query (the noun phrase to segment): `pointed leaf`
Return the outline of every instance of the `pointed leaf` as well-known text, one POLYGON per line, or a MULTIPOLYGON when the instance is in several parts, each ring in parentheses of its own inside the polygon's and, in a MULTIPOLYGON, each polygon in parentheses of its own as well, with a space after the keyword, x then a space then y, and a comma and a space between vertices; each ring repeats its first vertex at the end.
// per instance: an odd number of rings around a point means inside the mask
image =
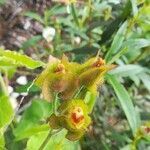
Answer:
POLYGON ((1 62, 3 58, 3 61, 6 61, 6 64, 10 62, 11 62, 11 64, 20 66, 24 66, 30 69, 34 69, 41 66, 44 66, 44 63, 40 61, 33 60, 32 58, 22 54, 18 53, 14 51, 0 49, 0 54, 1 62))
POLYGON ((123 110, 128 120, 128 122, 132 130, 133 134, 135 133, 139 125, 138 123, 137 116, 136 112, 131 99, 128 94, 128 93, 124 87, 122 87, 124 86, 120 84, 115 76, 111 75, 107 75, 107 79, 109 83, 110 83, 114 90, 118 98, 119 102, 120 103, 123 110))
POLYGON ((112 59, 113 54, 114 54, 119 51, 125 38, 125 34, 127 29, 127 25, 128 25, 127 21, 123 23, 116 34, 110 48, 107 53, 105 57, 107 63, 108 62, 112 59))
POLYGON ((41 23, 44 24, 44 20, 43 19, 39 14, 34 12, 28 11, 29 12, 25 12, 24 15, 25 16, 29 17, 36 20, 41 23))

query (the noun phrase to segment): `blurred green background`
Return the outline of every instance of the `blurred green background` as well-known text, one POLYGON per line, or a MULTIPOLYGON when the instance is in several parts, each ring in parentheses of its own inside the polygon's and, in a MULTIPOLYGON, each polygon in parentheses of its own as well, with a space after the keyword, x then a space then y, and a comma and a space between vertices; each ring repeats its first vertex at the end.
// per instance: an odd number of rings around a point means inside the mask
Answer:
POLYGON ((80 141, 74 142, 70 142, 64 138, 66 131, 62 131, 52 137, 43 149, 46 150, 52 149, 57 150, 121 150, 150 150, 150 123, 144 124, 150 121, 150 0, 75 0, 77 1, 65 0, 0 0, 0 149, 17 150, 27 149, 30 150, 36 150, 40 149, 41 142, 46 138, 49 128, 45 123, 47 118, 52 112, 51 105, 42 100, 41 91, 33 82, 39 73, 43 70, 42 66, 48 62, 50 55, 60 58, 64 54, 68 56, 70 61, 83 62, 92 56, 96 56, 98 52, 101 57, 105 59, 107 63, 116 65, 116 68, 109 72, 106 76, 104 85, 99 90, 99 94, 92 116, 93 121, 87 133, 80 141), (7 54, 6 50, 10 50, 7 54))

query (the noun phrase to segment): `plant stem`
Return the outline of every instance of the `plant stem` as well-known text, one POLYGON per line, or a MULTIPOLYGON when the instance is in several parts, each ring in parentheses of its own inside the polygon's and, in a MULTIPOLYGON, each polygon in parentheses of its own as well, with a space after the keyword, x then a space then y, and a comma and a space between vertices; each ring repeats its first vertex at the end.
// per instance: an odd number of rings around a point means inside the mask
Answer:
POLYGON ((85 86, 81 86, 81 87, 77 92, 74 97, 75 98, 77 98, 80 93, 84 87, 85 86))
POLYGON ((43 150, 46 145, 51 137, 52 135, 52 129, 51 129, 48 134, 47 136, 39 148, 39 150, 43 150))
POLYGON ((46 145, 49 141, 52 135, 53 135, 61 131, 61 129, 56 131, 52 132, 54 130, 51 129, 48 134, 47 136, 41 145, 38 150, 44 150, 44 149, 46 145))
POLYGON ((58 103, 58 93, 57 93, 55 98, 54 107, 54 112, 56 116, 58 112, 57 113, 58 103))

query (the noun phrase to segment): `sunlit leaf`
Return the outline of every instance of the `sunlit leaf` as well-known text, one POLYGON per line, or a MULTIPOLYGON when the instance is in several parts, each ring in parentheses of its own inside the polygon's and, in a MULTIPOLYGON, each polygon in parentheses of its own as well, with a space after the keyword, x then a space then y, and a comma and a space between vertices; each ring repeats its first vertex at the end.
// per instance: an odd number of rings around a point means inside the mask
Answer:
POLYGON ((4 137, 2 132, 4 131, 1 131, 1 128, 0 131, 0 149, 4 149, 5 143, 4 137))
POLYGON ((3 58, 5 59, 2 61, 7 61, 5 62, 6 64, 10 62, 12 63, 9 65, 14 64, 15 64, 19 66, 24 66, 30 69, 34 69, 41 66, 44 66, 44 63, 40 61, 33 60, 32 58, 22 54, 18 53, 14 51, 12 51, 0 49, 0 54, 1 62, 3 58))
POLYGON ((0 128, 1 128, 9 124, 13 116, 13 110, 9 100, 8 96, 7 96, 3 95, 5 96, 0 96, 0 128))
POLYGON ((40 125, 36 125, 36 123, 33 127, 26 129, 19 134, 19 135, 14 139, 18 141, 19 140, 20 140, 31 137, 31 136, 36 135, 39 133, 43 132, 44 131, 48 131, 50 127, 49 128, 49 124, 40 125))

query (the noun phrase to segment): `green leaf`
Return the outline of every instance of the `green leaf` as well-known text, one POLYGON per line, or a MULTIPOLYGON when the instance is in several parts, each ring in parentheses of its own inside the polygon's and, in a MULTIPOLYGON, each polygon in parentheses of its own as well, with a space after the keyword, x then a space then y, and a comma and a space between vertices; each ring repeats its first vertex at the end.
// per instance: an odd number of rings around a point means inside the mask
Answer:
POLYGON ((143 72, 144 73, 139 74, 138 77, 140 78, 144 85, 147 89, 148 90, 150 91, 150 76, 147 74, 143 72))
POLYGON ((38 14, 34 12, 28 11, 29 12, 25 12, 23 15, 31 18, 36 20, 41 23, 44 24, 44 21, 42 17, 38 14))
POLYGON ((84 46, 79 48, 76 48, 68 51, 75 53, 77 55, 81 54, 85 55, 92 54, 96 54, 97 53, 99 49, 95 47, 91 46, 91 47, 87 45, 84 46))
MULTIPOLYGON (((49 9, 45 10, 44 13, 44 20, 45 26, 49 26, 51 22, 51 20, 50 22, 51 16, 56 16, 66 13, 66 8, 60 4, 58 5, 55 4, 54 6, 49 9)), ((58 18, 61 19, 61 18, 62 17, 58 18)))
POLYGON ((137 4, 137 0, 129 0, 131 1, 133 14, 134 16, 137 15, 138 11, 137 4))
POLYGON ((114 75, 121 76, 122 77, 126 77, 139 74, 140 73, 145 71, 145 68, 139 65, 136 65, 130 64, 128 65, 123 65, 116 68, 109 72, 109 74, 114 75))
MULTIPOLYGON (((31 86, 32 82, 29 82, 25 85, 21 85, 16 87, 15 91, 18 93, 22 93, 26 92, 29 87, 31 86)), ((37 95, 37 92, 40 92, 40 88, 34 84, 33 84, 28 93, 36 93, 37 95)))
POLYGON ((0 76, 0 130, 1 128, 0 132, 2 129, 2 128, 7 126, 10 122, 13 116, 14 112, 10 102, 9 99, 6 86, 4 82, 2 76, 1 78, 1 73, 0 76))
POLYGON ((107 79, 109 83, 110 83, 114 90, 118 98, 119 102, 120 103, 123 110, 127 118, 129 124, 132 130, 132 131, 134 135, 136 131, 139 126, 139 121, 138 121, 136 112, 131 99, 128 93, 124 87, 118 82, 117 77, 116 77, 113 75, 107 75, 107 79))
POLYGON ((107 63, 108 62, 112 59, 112 57, 113 55, 119 51, 122 46, 123 41, 124 41, 127 28, 128 22, 127 21, 123 23, 116 34, 110 48, 107 53, 105 57, 107 63))
POLYGON ((14 51, 12 51, 0 49, 0 57, 2 61, 3 57, 5 62, 6 60, 6 63, 12 62, 10 64, 11 66, 11 64, 19 66, 24 66, 30 69, 34 69, 41 66, 44 66, 44 63, 40 61, 33 60, 32 58, 22 54, 18 53, 14 51))
POLYGON ((13 76, 16 71, 16 66, 0 66, 0 73, 7 74, 8 76, 8 78, 14 77, 13 76))
POLYGON ((7 126, 10 122, 12 118, 14 113, 13 110, 13 109, 10 103, 7 91, 7 89, 2 77, 1 78, 1 73, 0 75, 0 128, 2 131, 2 128, 7 126))
MULTIPOLYGON (((45 145, 43 149, 44 150, 51 150, 49 149, 55 150, 53 149, 60 150, 80 150, 80 147, 78 142, 72 142, 66 139, 65 140, 65 136, 67 132, 66 130, 63 130, 59 132, 52 135, 48 141, 45 145)), ((27 150, 39 150, 40 148, 40 147, 48 135, 50 131, 46 131, 48 132, 42 132, 35 136, 33 136, 28 140, 27 145, 27 150)))
POLYGON ((108 64, 111 64, 117 60, 118 60, 119 56, 120 57, 128 51, 129 50, 125 47, 126 48, 121 49, 116 55, 112 57, 111 62, 110 60, 108 64))
POLYGON ((124 42, 122 47, 129 47, 127 48, 132 50, 133 49, 141 49, 141 48, 150 46, 150 40, 149 39, 145 39, 141 38, 139 39, 130 39, 124 42))
POLYGON ((19 134, 19 135, 14 139, 18 141, 19 140, 20 140, 30 137, 34 135, 36 135, 41 132, 46 131, 48 131, 50 127, 49 128, 49 124, 40 125, 36 125, 36 123, 34 126, 28 129, 26 129, 19 134))
POLYGON ((15 135, 17 140, 19 140, 23 138, 28 137, 26 136, 32 133, 35 134, 41 130, 43 128, 45 130, 46 127, 41 127, 38 126, 39 122, 43 120, 44 122, 52 113, 52 105, 49 103, 43 100, 33 100, 31 106, 27 109, 26 110, 23 115, 19 123, 18 122, 18 126, 14 129, 14 135, 15 135))
POLYGON ((0 128, 0 149, 4 149, 5 144, 5 140, 3 134, 3 130, 2 132, 0 128))
POLYGON ((88 107, 90 113, 91 111, 92 113, 93 108, 95 104, 96 99, 96 95, 92 93, 89 91, 88 91, 85 96, 84 100, 88 107))
POLYGON ((30 150, 39 150, 39 149, 41 145, 44 141, 48 135, 49 131, 45 131, 45 132, 38 133, 38 134, 33 136, 28 140, 27 144, 27 148, 25 149, 30 150))
POLYGON ((37 45, 37 44, 42 38, 42 36, 38 35, 36 36, 34 36, 26 41, 22 44, 22 49, 25 49, 23 50, 30 48, 28 47, 32 47, 36 45, 37 45))
POLYGON ((129 145, 131 144, 127 145, 122 148, 119 149, 121 150, 131 150, 131 145, 129 145))
POLYGON ((14 113, 11 105, 9 101, 9 100, 8 96, 3 95, 5 96, 0 96, 0 128, 1 128, 9 124, 13 116, 13 112, 14 113))
POLYGON ((5 66, 7 67, 11 65, 9 64, 16 66, 18 65, 14 63, 13 65, 13 61, 8 59, 5 57, 1 56, 0 59, 0 68, 2 66, 6 67, 5 66))
POLYGON ((13 138, 15 138, 12 131, 13 127, 13 124, 11 124, 10 127, 8 127, 4 134, 5 142, 5 149, 1 149, 4 150, 21 150, 25 148, 25 142, 23 141, 15 141, 15 139, 13 138))

